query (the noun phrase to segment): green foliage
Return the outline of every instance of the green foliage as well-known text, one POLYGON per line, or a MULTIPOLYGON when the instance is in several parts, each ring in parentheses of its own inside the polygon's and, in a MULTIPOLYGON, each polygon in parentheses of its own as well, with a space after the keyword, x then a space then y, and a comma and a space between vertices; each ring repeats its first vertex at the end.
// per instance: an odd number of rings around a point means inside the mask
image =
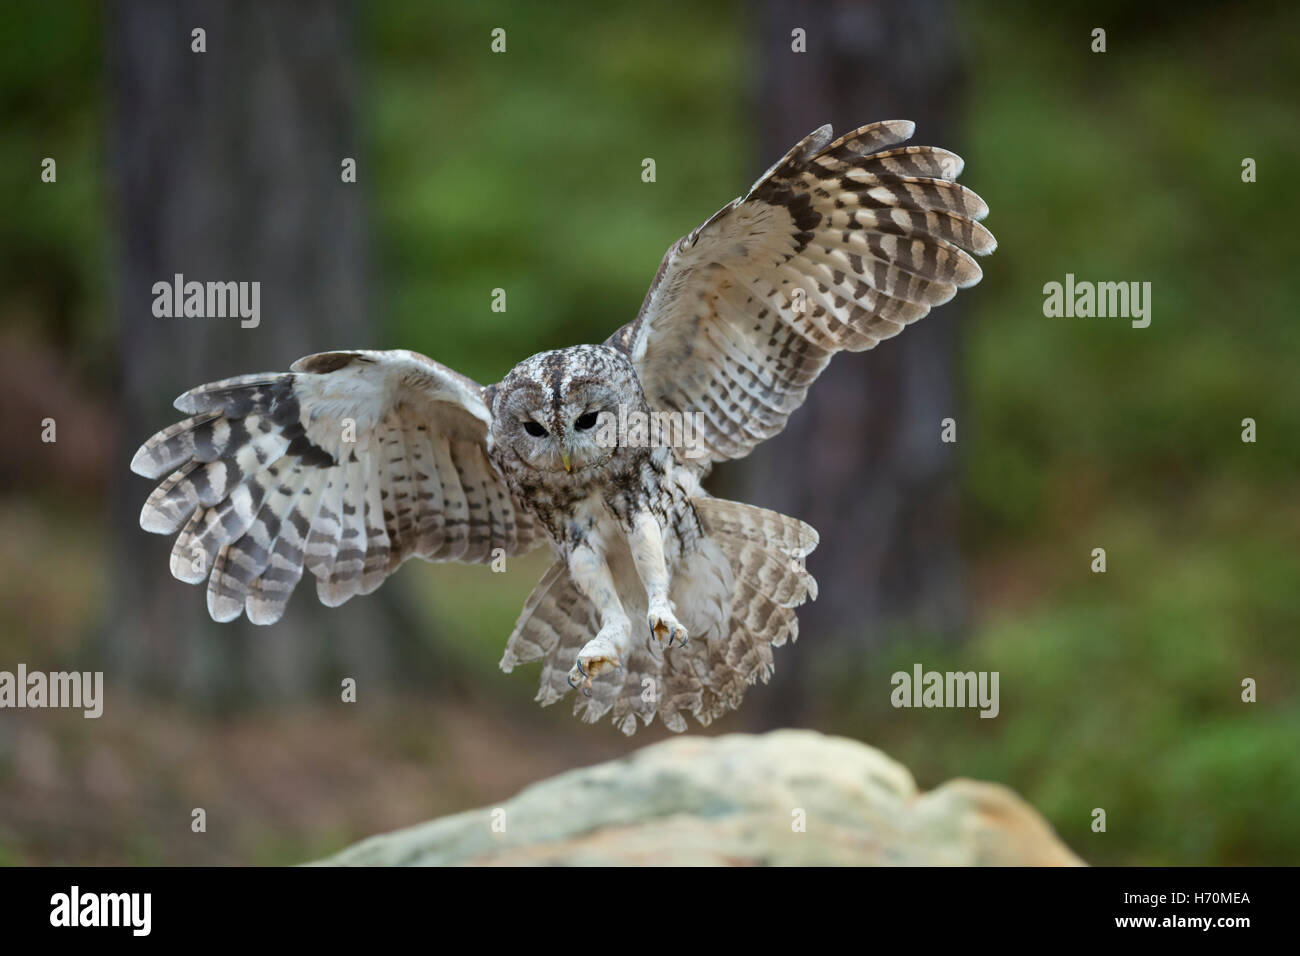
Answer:
POLYGON ((747 125, 738 87, 743 39, 726 7, 674 2, 647 11, 611 6, 599 12, 570 5, 482 3, 448 5, 434 21, 425 3, 409 2, 372 7, 365 23, 369 69, 366 111, 374 171, 363 176, 375 200, 384 318, 393 338, 484 381, 494 381, 528 353, 602 339, 634 316, 659 260, 669 245, 742 189, 761 169, 742 148, 741 132, 747 125), (506 29, 507 52, 489 53, 491 30, 506 29), (506 289, 507 312, 490 311, 492 289, 506 289), (657 182, 641 182, 642 160, 656 160, 657 182))
POLYGON ((985 544, 1028 537, 1079 520, 1064 509, 1082 479, 1097 483, 1108 504, 1171 506, 1196 487, 1227 480, 1226 492, 1265 496, 1295 481, 1300 445, 1285 438, 1300 431, 1300 404, 1294 371, 1300 340, 1292 290, 1283 279, 1300 253, 1300 240, 1288 224, 1300 205, 1288 177, 1290 159, 1300 152, 1300 126, 1279 116, 1300 86, 1300 15, 1277 10, 1272 19, 1197 17, 1148 33, 1109 32, 1109 53, 1088 53, 1085 30, 1065 31, 1048 10, 1024 19, 1008 18, 1001 7, 988 7, 972 20, 976 36, 966 178, 989 202, 1000 247, 977 294, 967 363, 976 439, 967 449, 976 541, 985 544), (1155 310, 1150 328, 1133 329, 1120 319, 1043 318, 1041 286, 1069 272, 1079 279, 1150 280, 1155 310), (1241 444, 1241 419, 1260 422, 1261 442, 1241 444), (1259 182, 1241 182, 1241 159, 1257 159, 1259 182), (1202 72, 1200 50, 1215 49, 1215 71, 1202 72))
POLYGON ((1296 501, 1300 405, 1295 368, 1300 338, 1289 274, 1300 253, 1293 221, 1300 208, 1288 171, 1300 143, 1292 102, 1300 83, 1300 17, 1295 10, 1206 12, 1148 30, 1128 19, 1089 16, 1072 26, 1049 7, 1031 14, 989 4, 974 11, 966 179, 992 206, 989 224, 1001 242, 973 299, 966 371, 972 425, 964 432, 969 548, 984 611, 969 646, 958 649, 906 641, 872 664, 872 691, 843 727, 897 755, 929 786, 958 774, 1007 782, 1040 808, 1083 857, 1097 863, 1294 863, 1300 856, 1300 770, 1292 758, 1299 735, 1300 511, 1296 501), (890 673, 919 661, 934 670, 999 670, 1003 714, 987 721, 970 711, 894 711, 883 702, 890 673), (1080 279, 1150 280, 1154 305, 1151 327, 1133 330, 1124 319, 1043 318, 1042 285, 1071 273, 1080 279), (1109 25, 1107 54, 1088 53, 1088 28, 1109 25), (1108 573, 1088 570, 1093 547, 1108 549, 1108 573), (1244 677, 1259 681, 1259 703, 1240 702, 1244 677), (1090 832, 1093 807, 1107 809, 1108 833, 1090 832), (1241 159, 1257 159, 1259 182, 1241 182, 1241 159), (1259 442, 1241 442, 1241 419, 1259 423, 1259 442))
POLYGON ((5 129, 0 141, 0 190, 6 201, 0 220, 0 324, 30 328, 67 350, 76 369, 98 377, 103 371, 103 345, 111 339, 107 302, 106 174, 102 145, 104 105, 98 54, 102 27, 95 4, 5 4, 0 11, 0 114, 5 129), (49 156, 57 162, 57 182, 41 181, 42 161, 49 156))
POLYGON ((833 718, 840 730, 878 744, 908 765, 926 787, 958 775, 1009 783, 1048 816, 1070 845, 1095 864, 1292 863, 1300 854, 1300 827, 1288 809, 1300 791, 1300 771, 1291 755, 1300 732, 1294 635, 1300 627, 1300 608, 1284 596, 1294 592, 1294 543, 1300 524, 1294 512, 1286 525, 1238 526, 1240 539, 1228 549, 1212 536, 1196 535, 1171 554, 1151 516, 1128 515, 1123 547, 1111 550, 1107 574, 1088 571, 1086 542, 1078 541, 1053 560, 1072 562, 1075 572, 1053 598, 990 613, 964 648, 913 641, 895 644, 862 675, 855 710, 833 718), (916 661, 927 670, 992 670, 1000 674, 1001 714, 994 720, 981 719, 974 710, 892 710, 886 698, 894 670, 910 671, 916 661), (1108 831, 1095 835, 1089 828, 1093 807, 1107 810, 1108 831), (1245 676, 1258 682, 1258 703, 1240 700, 1245 676))

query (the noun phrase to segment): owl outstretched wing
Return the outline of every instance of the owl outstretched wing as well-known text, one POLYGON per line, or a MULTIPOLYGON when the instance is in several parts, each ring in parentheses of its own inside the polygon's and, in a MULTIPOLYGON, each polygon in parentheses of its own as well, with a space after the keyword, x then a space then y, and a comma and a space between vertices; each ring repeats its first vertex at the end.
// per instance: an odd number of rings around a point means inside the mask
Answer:
POLYGON ((980 222, 988 207, 974 192, 954 182, 964 163, 951 151, 925 146, 898 147, 914 133, 911 121, 887 121, 864 126, 833 141, 829 124, 808 135, 756 182, 747 195, 733 201, 669 249, 635 319, 607 341, 630 354, 648 402, 657 410, 694 415, 699 427, 698 445, 687 456, 706 470, 713 462, 744 457, 759 443, 779 433, 835 352, 868 350, 981 279, 982 271, 970 253, 989 254, 997 242, 980 222))
POLYGON ((178 579, 196 584, 206 580, 208 613, 218 621, 234 620, 243 610, 254 624, 278 621, 305 568, 316 576, 319 599, 329 607, 373 590, 406 559, 414 555, 433 561, 485 562, 499 548, 511 555, 526 552, 543 539, 540 530, 510 492, 491 459, 490 413, 477 383, 415 352, 396 350, 317 353, 295 362, 288 373, 246 375, 195 388, 176 399, 177 409, 191 416, 150 438, 133 457, 132 470, 151 479, 166 477, 145 503, 139 522, 146 531, 178 535, 171 556, 171 571, 178 579))

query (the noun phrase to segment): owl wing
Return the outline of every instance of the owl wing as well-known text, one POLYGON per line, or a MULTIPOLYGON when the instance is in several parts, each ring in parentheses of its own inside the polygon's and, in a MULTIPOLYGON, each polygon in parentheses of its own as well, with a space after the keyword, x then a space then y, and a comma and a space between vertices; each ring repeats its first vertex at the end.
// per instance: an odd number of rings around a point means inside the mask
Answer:
POLYGON ((897 147, 912 136, 913 122, 889 121, 865 126, 832 141, 831 126, 824 126, 804 138, 754 184, 748 194, 730 203, 668 250, 636 319, 606 342, 629 353, 648 401, 654 410, 691 414, 700 427, 696 444, 686 454, 706 471, 713 462, 744 457, 759 443, 779 433, 835 352, 868 350, 981 279, 981 269, 969 253, 988 254, 997 246, 992 234, 979 223, 988 207, 973 191, 955 183, 963 161, 947 150, 923 146, 897 147))
POLYGON ((512 555, 528 551, 543 538, 526 510, 512 496, 491 458, 490 413, 477 383, 424 356, 408 351, 323 352, 298 360, 288 373, 246 375, 195 388, 176 399, 175 407, 191 416, 147 440, 131 461, 134 472, 155 479, 169 475, 148 498, 139 521, 146 531, 178 535, 170 558, 173 576, 196 585, 206 579, 208 611, 216 621, 234 620, 243 609, 255 624, 278 621, 305 567, 316 576, 319 599, 329 607, 373 590, 409 556, 438 561, 484 562, 499 548, 512 555))

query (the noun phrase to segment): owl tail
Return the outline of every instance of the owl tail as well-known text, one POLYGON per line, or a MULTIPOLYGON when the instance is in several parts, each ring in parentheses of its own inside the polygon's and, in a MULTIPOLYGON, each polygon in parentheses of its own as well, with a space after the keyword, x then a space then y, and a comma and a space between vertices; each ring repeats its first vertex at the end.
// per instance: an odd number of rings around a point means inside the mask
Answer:
POLYGON ((727 711, 738 708, 748 687, 758 680, 769 681, 774 669, 772 649, 798 638, 798 621, 794 609, 817 596, 817 583, 805 566, 805 557, 815 549, 819 539, 816 530, 802 521, 777 512, 729 500, 701 497, 691 500, 707 537, 706 555, 714 548, 724 562, 729 585, 724 627, 707 634, 708 641, 692 641, 684 650, 692 653, 689 671, 677 661, 666 672, 666 700, 676 690, 692 687, 688 671, 708 676, 700 680, 699 704, 690 709, 704 726, 727 711))
MULTIPOLYGON (((674 571, 670 593, 678 617, 691 635, 687 646, 665 650, 649 642, 636 640, 621 669, 593 681, 591 697, 575 696, 575 713, 591 723, 610 713, 616 726, 629 736, 636 731, 638 716, 647 726, 657 713, 670 731, 684 732, 688 713, 704 725, 740 704, 747 689, 758 680, 768 681, 773 671, 772 649, 798 637, 798 622, 793 609, 816 596, 818 587, 803 562, 819 541, 815 529, 795 518, 741 503, 703 496, 691 499, 704 534, 674 571)), ((526 602, 499 666, 508 673, 519 663, 543 660, 537 700, 546 707, 572 691, 567 678, 579 651, 600 629, 594 609, 573 584, 561 559, 546 572, 526 602)), ((634 623, 646 619, 644 594, 623 594, 625 609, 634 623)))

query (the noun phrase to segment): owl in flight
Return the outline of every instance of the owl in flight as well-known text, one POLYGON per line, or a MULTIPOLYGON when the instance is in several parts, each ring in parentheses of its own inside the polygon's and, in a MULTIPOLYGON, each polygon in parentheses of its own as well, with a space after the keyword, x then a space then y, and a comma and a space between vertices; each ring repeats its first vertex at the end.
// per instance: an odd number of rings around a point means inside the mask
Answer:
POLYGON ((712 496, 700 486, 714 462, 745 457, 758 443, 777 434, 836 352, 868 350, 982 278, 973 256, 994 251, 983 200, 955 181, 964 164, 955 154, 935 147, 899 146, 913 134, 912 122, 887 120, 838 137, 825 125, 799 142, 750 189, 669 248, 635 319, 601 343, 534 354, 487 388, 413 351, 334 351, 300 358, 287 373, 245 375, 192 389, 174 403, 188 418, 148 439, 131 461, 134 472, 162 482, 147 499, 139 521, 147 532, 177 534, 169 565, 175 578, 207 586, 207 609, 217 621, 276 622, 305 569, 315 574, 319 599, 329 607, 374 590, 408 558, 485 563, 548 543, 556 558, 528 598, 506 646, 500 667, 541 660, 539 701, 546 706, 575 689, 575 713, 592 722, 607 714, 628 735, 658 714, 669 730, 683 731, 688 713, 704 724, 739 705, 748 686, 773 673, 773 649, 798 636, 795 608, 817 593, 804 561, 819 535, 797 518, 712 496))

